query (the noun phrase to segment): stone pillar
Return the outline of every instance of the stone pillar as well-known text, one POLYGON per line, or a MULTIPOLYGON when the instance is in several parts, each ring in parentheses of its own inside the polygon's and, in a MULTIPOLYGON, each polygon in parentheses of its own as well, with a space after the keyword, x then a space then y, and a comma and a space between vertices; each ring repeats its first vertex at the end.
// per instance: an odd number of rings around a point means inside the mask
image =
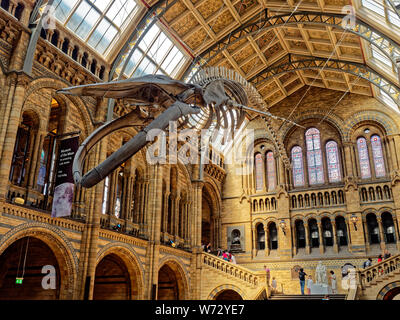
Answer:
POLYGON ((173 224, 174 227, 173 230, 174 241, 177 242, 177 238, 179 237, 179 206, 180 196, 177 196, 174 200, 174 205, 173 224))
POLYGON ((9 91, 7 99, 6 109, 4 113, 5 117, 1 121, 3 121, 3 126, 0 137, 0 146, 2 146, 0 154, 0 181, 3 181, 0 185, 0 199, 5 199, 8 188, 8 183, 10 170, 15 143, 17 133, 24 101, 23 101, 26 89, 28 85, 28 78, 24 75, 17 76, 12 74, 11 82, 11 86, 16 89, 9 91))
POLYGON ((345 166, 345 170, 346 170, 343 175, 346 176, 350 177, 354 176, 353 167, 352 151, 351 144, 352 143, 348 142, 344 144, 344 152, 345 166))
POLYGON ((295 223, 293 223, 293 224, 292 227, 292 235, 293 251, 293 256, 297 254, 298 251, 296 250, 298 249, 297 246, 296 228, 295 223))
POLYGON ((324 252, 324 248, 323 235, 322 225, 320 221, 317 222, 318 227, 319 239, 319 249, 321 254, 325 253, 324 252))
POLYGON ((161 165, 157 164, 150 167, 149 182, 149 194, 147 203, 148 210, 147 219, 149 227, 148 234, 148 244, 146 252, 146 267, 145 275, 146 282, 144 290, 144 299, 152 299, 152 296, 156 297, 157 292, 158 278, 159 251, 160 245, 160 230, 162 206, 162 177, 163 169, 161 165), (153 293, 153 287, 157 291, 153 293))
POLYGON ((339 251, 338 243, 337 238, 337 231, 336 224, 334 219, 331 219, 332 230, 333 234, 333 248, 335 253, 338 253, 339 251))
POLYGON ((256 228, 253 228, 252 233, 252 241, 253 245, 252 252, 253 258, 256 257, 257 253, 257 232, 256 228))
POLYGON ((264 226, 265 238, 265 256, 269 256, 270 252, 269 243, 269 236, 270 236, 268 231, 268 227, 266 226, 264 226))
POLYGON ((382 221, 381 217, 377 217, 377 220, 379 228, 380 242, 380 246, 382 250, 385 250, 386 248, 385 239, 384 234, 382 221))
POLYGON ((305 231, 306 250, 306 253, 309 254, 311 253, 310 236, 309 226, 308 223, 304 225, 305 231))
MULTIPOLYGON (((32 155, 31 162, 31 166, 28 185, 31 189, 35 190, 36 188, 36 180, 38 176, 40 167, 40 161, 41 151, 43 147, 44 140, 47 134, 45 131, 39 131, 37 135, 34 148, 34 152, 32 155)), ((52 157, 51 153, 49 156, 52 157)))
MULTIPOLYGON (((93 188, 87 191, 88 193, 88 207, 85 227, 82 235, 82 239, 80 249, 80 254, 78 275, 78 279, 77 281, 78 287, 75 291, 76 295, 75 299, 87 299, 92 300, 95 280, 95 272, 97 264, 98 241, 99 235, 102 206, 103 184, 99 183, 93 188), (86 284, 88 284, 88 290, 86 293, 85 291, 86 284)), ((107 145, 108 140, 107 138, 100 141, 93 153, 88 159, 88 161, 90 168, 94 167, 97 163, 104 161, 106 159, 107 145)))
MULTIPOLYGON (((193 184, 194 193, 193 191, 193 208, 191 216, 192 220, 191 222, 192 228, 192 251, 194 255, 190 266, 192 283, 191 282, 192 295, 191 299, 200 299, 201 295, 201 278, 202 259, 201 261, 202 253, 201 243, 202 215, 202 195, 203 181, 196 181, 193 184)), ((195 164, 194 168, 194 172, 198 172, 198 168, 195 164)))

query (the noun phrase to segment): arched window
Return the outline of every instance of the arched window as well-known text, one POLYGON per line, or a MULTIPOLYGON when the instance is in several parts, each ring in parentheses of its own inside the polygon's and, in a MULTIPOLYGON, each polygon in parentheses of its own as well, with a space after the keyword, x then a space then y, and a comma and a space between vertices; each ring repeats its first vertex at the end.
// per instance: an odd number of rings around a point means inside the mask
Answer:
POLYGON ((369 160, 368 149, 366 141, 366 139, 362 137, 361 137, 357 139, 357 145, 359 157, 359 161, 361 173, 361 178, 365 179, 367 178, 371 178, 371 173, 369 160))
POLYGON ((263 176, 263 165, 262 156, 259 152, 255 157, 255 169, 256 191, 259 191, 263 189, 263 183, 264 185, 263 176))
POLYGON ((300 146, 296 146, 294 147, 293 147, 291 152, 293 167, 293 183, 295 187, 298 186, 303 186, 304 184, 304 180, 303 159, 302 150, 300 146))
POLYGON ((257 231, 258 247, 259 250, 264 250, 265 248, 265 233, 263 224, 259 224, 257 227, 257 231))
POLYGON ((372 152, 375 170, 375 173, 376 177, 383 177, 386 175, 383 155, 380 136, 376 135, 372 135, 374 136, 371 136, 371 142, 372 152))
POLYGON ((324 183, 324 179, 322 159, 322 153, 320 145, 320 134, 318 129, 314 128, 311 128, 306 131, 307 162, 308 166, 309 180, 310 185, 319 184, 324 183))
POLYGON ((268 184, 268 191, 273 191, 276 187, 276 182, 275 165, 275 161, 274 156, 272 151, 268 151, 270 152, 267 152, 266 157, 268 184))
POLYGON ((122 198, 124 186, 124 175, 123 171, 120 171, 117 175, 116 180, 117 178, 116 185, 115 196, 115 200, 114 213, 115 217, 120 218, 121 216, 123 203, 122 198))
POLYGON ((339 156, 337 143, 334 141, 330 141, 326 144, 326 148, 327 166, 329 182, 339 182, 341 179, 339 156))
POLYGON ((102 213, 105 214, 107 213, 107 210, 109 198, 109 187, 110 189, 109 180, 110 180, 108 176, 105 178, 104 187, 103 197, 102 206, 102 213))

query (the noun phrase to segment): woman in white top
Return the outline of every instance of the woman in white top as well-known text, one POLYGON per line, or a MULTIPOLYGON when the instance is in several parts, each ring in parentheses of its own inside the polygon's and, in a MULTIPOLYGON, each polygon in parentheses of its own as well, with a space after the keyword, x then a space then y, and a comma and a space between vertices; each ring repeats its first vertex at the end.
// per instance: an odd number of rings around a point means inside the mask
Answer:
POLYGON ((330 274, 331 283, 332 293, 335 294, 336 294, 336 288, 337 290, 336 283, 336 277, 334 273, 335 272, 331 270, 330 272, 331 276, 330 274))
POLYGON ((311 293, 311 288, 313 284, 312 276, 310 274, 307 280, 307 291, 310 296, 311 293))

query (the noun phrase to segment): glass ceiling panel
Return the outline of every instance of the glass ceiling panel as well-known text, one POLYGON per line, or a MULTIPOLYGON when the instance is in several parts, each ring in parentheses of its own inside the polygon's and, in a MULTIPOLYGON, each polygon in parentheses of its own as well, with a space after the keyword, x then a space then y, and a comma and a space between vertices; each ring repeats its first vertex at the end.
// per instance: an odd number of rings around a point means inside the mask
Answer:
MULTIPOLYGON (((371 12, 370 20, 376 23, 378 23, 384 26, 396 34, 398 34, 400 27, 400 18, 394 10, 390 3, 385 0, 360 0, 361 4, 367 11, 371 12)), ((369 61, 375 65, 378 72, 392 79, 398 80, 397 70, 394 67, 392 61, 373 46, 374 45, 368 44, 371 54, 369 61)), ((397 112, 399 112, 399 106, 392 100, 390 96, 380 89, 375 91, 379 99, 388 106, 397 112)), ((400 0, 391 0, 396 5, 400 5, 400 0)))
POLYGON ((67 28, 78 35, 83 40, 101 54, 104 55, 113 41, 117 40, 127 25, 138 11, 139 7, 135 0, 55 0, 53 4, 55 9, 55 17, 67 28))
POLYGON ((128 62, 124 74, 128 77, 138 77, 147 74, 160 74, 167 75, 174 78, 188 59, 182 52, 173 42, 166 33, 161 30, 155 23, 147 32, 142 40, 138 45, 128 62))

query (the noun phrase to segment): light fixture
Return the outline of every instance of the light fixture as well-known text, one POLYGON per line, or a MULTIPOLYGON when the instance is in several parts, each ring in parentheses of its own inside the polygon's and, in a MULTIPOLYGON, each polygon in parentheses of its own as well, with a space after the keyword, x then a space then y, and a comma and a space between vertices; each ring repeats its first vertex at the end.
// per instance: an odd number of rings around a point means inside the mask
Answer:
POLYGON ((357 231, 357 225, 358 217, 353 213, 350 219, 353 224, 356 231, 357 231))
POLYGON ((285 236, 286 234, 286 224, 285 220, 281 220, 280 222, 280 226, 284 234, 285 236))

